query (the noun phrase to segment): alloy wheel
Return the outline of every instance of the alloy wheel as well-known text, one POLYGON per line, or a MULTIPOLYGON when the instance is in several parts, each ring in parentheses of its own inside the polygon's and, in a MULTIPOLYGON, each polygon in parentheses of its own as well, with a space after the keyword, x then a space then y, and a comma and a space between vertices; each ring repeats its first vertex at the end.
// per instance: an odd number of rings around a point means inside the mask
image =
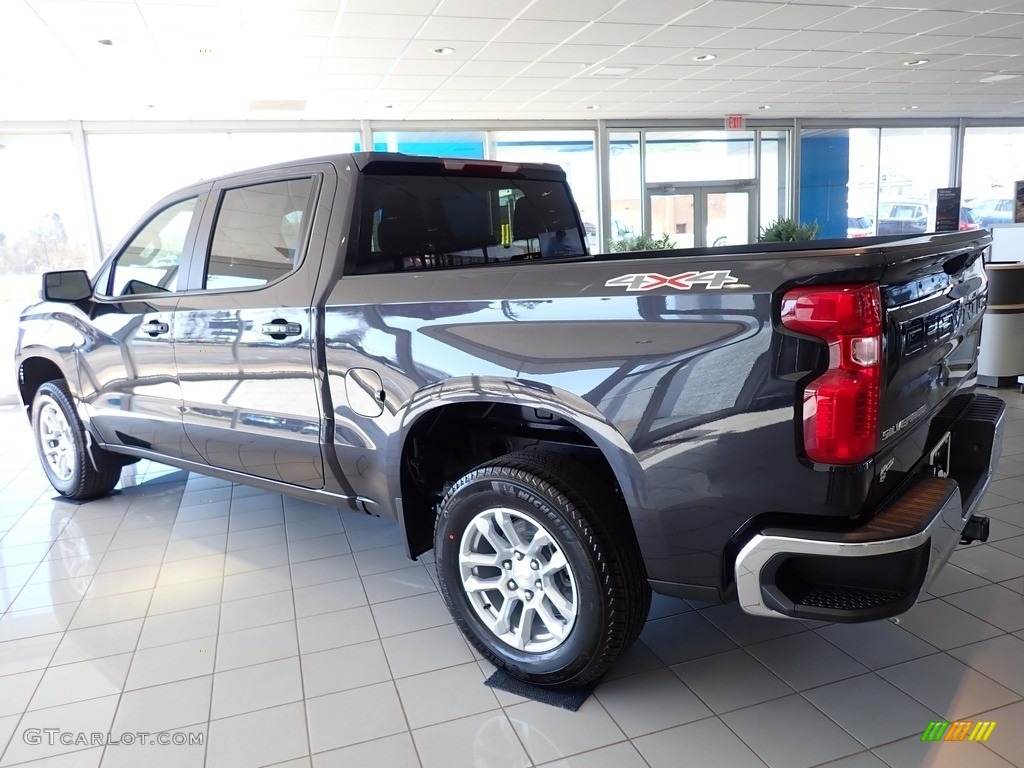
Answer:
POLYGON ((533 653, 550 651, 565 642, 575 625, 579 609, 577 581, 565 554, 550 532, 538 520, 506 507, 492 507, 477 513, 466 528, 461 539, 458 560, 462 585, 477 616, 498 640, 518 650, 533 653))
POLYGON ((46 402, 41 407, 39 418, 39 439, 41 448, 46 461, 54 475, 62 482, 70 481, 75 471, 76 463, 76 449, 70 425, 62 410, 52 402, 46 402))

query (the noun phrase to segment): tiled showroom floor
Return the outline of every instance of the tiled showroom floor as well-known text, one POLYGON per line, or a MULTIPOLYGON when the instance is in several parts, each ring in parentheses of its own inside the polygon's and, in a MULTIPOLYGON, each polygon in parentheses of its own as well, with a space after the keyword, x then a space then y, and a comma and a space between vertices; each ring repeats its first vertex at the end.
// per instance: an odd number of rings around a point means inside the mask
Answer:
POLYGON ((958 551, 927 599, 899 621, 847 626, 747 618, 734 606, 701 607, 658 596, 641 639, 576 714, 495 692, 482 684, 492 670, 472 653, 451 622, 436 589, 432 565, 404 560, 395 524, 144 463, 124 472, 124 490, 109 498, 78 506, 56 500, 37 464, 24 414, 14 406, 0 409, 0 549, 0 765, 65 766, 211 766, 445 766, 762 766, 1024 766, 1024 396, 1003 389, 1010 406, 1003 460, 984 507, 993 518, 992 541, 958 551), (931 720, 996 720, 989 742, 923 744, 919 737, 931 720), (203 744, 89 745, 90 735, 142 732, 203 735, 203 744))

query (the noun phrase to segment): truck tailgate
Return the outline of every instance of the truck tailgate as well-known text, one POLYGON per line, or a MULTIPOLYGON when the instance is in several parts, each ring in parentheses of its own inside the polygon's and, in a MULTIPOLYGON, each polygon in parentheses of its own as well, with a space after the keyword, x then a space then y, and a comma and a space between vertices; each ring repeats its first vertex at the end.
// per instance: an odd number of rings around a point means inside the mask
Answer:
POLYGON ((918 254, 905 248, 892 255, 881 282, 881 293, 884 310, 883 370, 878 423, 880 449, 876 461, 877 476, 910 471, 944 436, 926 428, 958 392, 969 392, 976 382, 978 349, 988 286, 981 259, 991 240, 983 236, 936 253, 931 238, 922 238, 922 250, 918 254))

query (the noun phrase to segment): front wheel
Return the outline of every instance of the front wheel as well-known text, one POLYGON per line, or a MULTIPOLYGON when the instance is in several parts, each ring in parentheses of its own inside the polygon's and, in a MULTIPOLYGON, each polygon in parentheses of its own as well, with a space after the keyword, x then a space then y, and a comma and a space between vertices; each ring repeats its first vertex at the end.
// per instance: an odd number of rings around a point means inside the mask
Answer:
POLYGON ((650 608, 650 592, 625 508, 599 478, 568 459, 535 452, 519 452, 484 464, 455 483, 443 500, 435 528, 435 551, 441 592, 457 624, 483 656, 516 677, 537 685, 583 685, 599 677, 637 637, 650 608))
POLYGON ((32 406, 32 424, 37 449, 42 466, 50 483, 61 495, 71 499, 82 500, 105 495, 113 489, 120 477, 121 464, 105 451, 94 450, 95 466, 87 451, 85 428, 74 407, 70 393, 62 379, 43 383, 36 392, 32 406))

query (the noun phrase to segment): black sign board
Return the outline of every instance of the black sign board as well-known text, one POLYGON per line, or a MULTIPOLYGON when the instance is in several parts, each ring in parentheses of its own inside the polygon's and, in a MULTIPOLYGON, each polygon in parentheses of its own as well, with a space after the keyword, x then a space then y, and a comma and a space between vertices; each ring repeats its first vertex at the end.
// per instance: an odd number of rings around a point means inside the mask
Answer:
POLYGON ((960 223, 961 187, 951 187, 949 188, 938 188, 936 195, 936 211, 935 232, 951 232, 958 231, 960 223))

